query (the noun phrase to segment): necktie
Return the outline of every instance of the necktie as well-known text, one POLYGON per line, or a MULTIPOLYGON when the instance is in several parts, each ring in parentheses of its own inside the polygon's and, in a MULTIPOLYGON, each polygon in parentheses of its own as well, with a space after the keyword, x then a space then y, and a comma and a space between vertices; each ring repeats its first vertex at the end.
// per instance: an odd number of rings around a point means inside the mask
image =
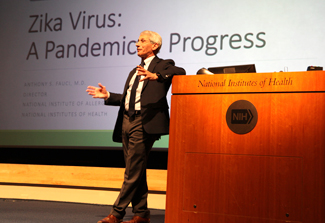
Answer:
MULTIPOLYGON (((133 84, 131 91, 130 99, 129 104, 129 108, 128 113, 129 117, 133 116, 135 112, 135 106, 136 90, 137 89, 139 82, 140 76, 137 75, 133 84)), ((143 60, 142 63, 139 65, 143 67, 145 64, 143 60)))

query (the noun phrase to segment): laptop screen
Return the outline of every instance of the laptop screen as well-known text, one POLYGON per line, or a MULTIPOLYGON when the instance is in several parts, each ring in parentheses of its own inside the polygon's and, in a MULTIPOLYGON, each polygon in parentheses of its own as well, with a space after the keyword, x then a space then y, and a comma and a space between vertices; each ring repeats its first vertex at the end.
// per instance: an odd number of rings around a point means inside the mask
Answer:
POLYGON ((246 65, 237 65, 233 66, 215 67, 211 67, 207 69, 214 74, 218 74, 233 73, 256 73, 255 64, 250 64, 246 65))

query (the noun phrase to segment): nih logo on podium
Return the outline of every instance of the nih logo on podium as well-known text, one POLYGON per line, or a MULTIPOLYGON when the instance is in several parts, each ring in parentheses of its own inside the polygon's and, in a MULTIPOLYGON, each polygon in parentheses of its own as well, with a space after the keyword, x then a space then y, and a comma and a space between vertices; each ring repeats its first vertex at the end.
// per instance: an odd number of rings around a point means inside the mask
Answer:
POLYGON ((226 115, 226 120, 227 124, 231 131, 238 134, 246 134, 253 130, 255 127, 257 123, 258 117, 257 111, 255 107, 251 102, 244 100, 238 100, 231 104, 228 109, 226 115))
POLYGON ((231 124, 250 124, 253 118, 253 115, 250 109, 234 109, 232 110, 231 111, 231 124))

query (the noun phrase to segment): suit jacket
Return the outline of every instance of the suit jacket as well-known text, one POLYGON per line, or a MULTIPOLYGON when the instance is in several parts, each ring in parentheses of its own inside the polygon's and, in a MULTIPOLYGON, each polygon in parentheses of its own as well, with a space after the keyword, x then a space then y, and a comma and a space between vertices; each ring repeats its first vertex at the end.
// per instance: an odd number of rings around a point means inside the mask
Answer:
MULTIPOLYGON (((174 60, 165 60, 161 59, 156 56, 151 62, 148 68, 148 71, 161 74, 158 80, 154 81, 144 80, 141 96, 141 114, 144 130, 149 134, 165 135, 169 133, 169 114, 168 109, 169 109, 166 96, 171 84, 173 75, 185 75, 185 69, 175 66, 174 60)), ((126 94, 130 80, 136 71, 135 67, 129 74, 124 89, 123 94, 110 93, 110 97, 105 101, 105 105, 116 105, 120 107, 113 134, 113 141, 118 142, 122 142, 122 125, 125 108, 124 106, 126 94)))

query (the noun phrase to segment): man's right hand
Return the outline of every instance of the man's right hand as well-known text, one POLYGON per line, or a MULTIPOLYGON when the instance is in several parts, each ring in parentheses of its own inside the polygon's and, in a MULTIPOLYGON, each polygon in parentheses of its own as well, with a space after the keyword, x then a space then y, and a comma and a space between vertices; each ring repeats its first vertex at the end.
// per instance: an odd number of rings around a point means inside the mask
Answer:
POLYGON ((100 87, 88 86, 86 92, 94 98, 101 98, 106 100, 109 96, 109 92, 107 91, 105 86, 104 86, 100 83, 98 83, 98 86, 100 87))

